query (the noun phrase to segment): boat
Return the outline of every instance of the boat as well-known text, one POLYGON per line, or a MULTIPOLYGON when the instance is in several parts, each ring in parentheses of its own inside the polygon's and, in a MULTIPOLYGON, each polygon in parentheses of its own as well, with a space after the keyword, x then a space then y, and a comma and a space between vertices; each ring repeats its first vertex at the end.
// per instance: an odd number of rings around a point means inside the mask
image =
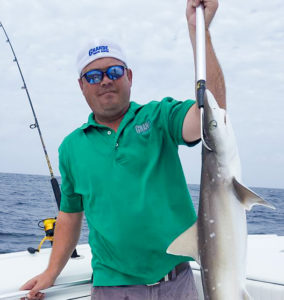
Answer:
MULTIPOLYGON (((253 300, 284 300, 284 236, 272 235, 248 235, 247 272, 246 287, 253 300)), ((45 248, 33 254, 26 251, 2 254, 0 256, 0 300, 7 299, 19 299, 27 294, 27 291, 19 291, 20 286, 30 279, 44 270, 48 264, 51 248, 45 248)), ((91 299, 91 279, 92 275, 91 262, 91 252, 88 244, 81 244, 76 247, 79 257, 74 258, 70 258, 67 264, 55 282, 54 286, 45 290, 45 299, 52 300, 91 299)), ((196 262, 191 262, 195 280, 198 290, 200 300, 204 299, 203 295, 200 268, 196 262)))

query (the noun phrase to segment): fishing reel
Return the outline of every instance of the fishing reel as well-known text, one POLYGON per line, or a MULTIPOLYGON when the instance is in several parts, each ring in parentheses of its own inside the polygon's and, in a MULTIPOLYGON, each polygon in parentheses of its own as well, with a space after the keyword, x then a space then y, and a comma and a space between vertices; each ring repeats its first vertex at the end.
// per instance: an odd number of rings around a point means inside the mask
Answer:
POLYGON ((53 242, 54 232, 56 221, 56 217, 54 218, 49 218, 41 220, 38 223, 38 227, 44 229, 45 233, 45 237, 41 240, 40 244, 39 244, 37 249, 33 248, 34 247, 30 247, 26 250, 31 254, 33 254, 36 252, 40 252, 40 250, 42 246, 45 241, 50 241, 51 245, 52 245, 53 242))

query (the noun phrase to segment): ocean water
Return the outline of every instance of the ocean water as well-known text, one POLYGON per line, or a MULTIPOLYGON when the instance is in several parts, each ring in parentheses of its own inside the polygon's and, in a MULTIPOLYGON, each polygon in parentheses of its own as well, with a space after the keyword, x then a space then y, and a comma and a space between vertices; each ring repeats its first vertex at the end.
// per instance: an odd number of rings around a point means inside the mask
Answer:
MULTIPOLYGON (((39 228, 38 224, 41 220, 57 216, 57 208, 50 182, 50 178, 46 176, 31 175, 4 173, 0 173, 0 253, 6 253, 25 250, 29 247, 37 248, 38 244, 45 235, 43 229, 39 228)), ((252 210, 247 213, 248 231, 249 234, 273 234, 284 235, 284 189, 260 188, 251 188, 253 190, 276 207, 276 211, 262 206, 254 206, 252 210)), ((198 208, 199 189, 199 185, 189 185, 189 189, 191 193, 195 207, 198 208)), ((88 227, 84 220, 80 239, 78 243, 87 243, 88 237, 88 227)), ((50 243, 46 241, 42 247, 50 247, 50 243)))

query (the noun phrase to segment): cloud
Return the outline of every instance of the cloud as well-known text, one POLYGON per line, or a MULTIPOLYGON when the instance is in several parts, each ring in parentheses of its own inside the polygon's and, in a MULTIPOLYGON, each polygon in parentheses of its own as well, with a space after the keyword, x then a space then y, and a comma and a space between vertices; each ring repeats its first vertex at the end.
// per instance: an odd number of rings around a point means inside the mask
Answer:
MULTIPOLYGON (((13 44, 25 77, 56 175, 58 174, 57 149, 64 136, 87 120, 89 109, 78 87, 75 60, 79 46, 90 37, 106 35, 120 42, 125 49, 130 65, 134 72, 134 83, 132 93, 132 99, 140 103, 146 103, 152 99, 159 100, 167 95, 182 100, 194 97, 194 69, 192 52, 187 30, 185 15, 186 1, 181 0, 133 1, 128 0, 112 1, 71 0, 67 1, 7 0, 0 0, 0 16, 13 44)), ((243 167, 244 180, 248 185, 278 187, 283 187, 283 176, 279 170, 283 168, 283 119, 284 103, 283 99, 284 41, 283 18, 284 8, 281 1, 275 0, 268 2, 252 0, 243 4, 237 1, 228 0, 220 2, 220 6, 211 28, 212 38, 217 55, 223 69, 227 86, 228 109, 238 141, 243 167)), ((0 38, 0 136, 1 140, 0 155, 0 171, 45 174, 47 169, 36 131, 28 128, 33 119, 16 66, 12 61, 12 54, 1 31, 0 38)), ((187 180, 193 183, 199 183, 200 165, 200 148, 186 149, 182 147, 180 153, 187 180)))

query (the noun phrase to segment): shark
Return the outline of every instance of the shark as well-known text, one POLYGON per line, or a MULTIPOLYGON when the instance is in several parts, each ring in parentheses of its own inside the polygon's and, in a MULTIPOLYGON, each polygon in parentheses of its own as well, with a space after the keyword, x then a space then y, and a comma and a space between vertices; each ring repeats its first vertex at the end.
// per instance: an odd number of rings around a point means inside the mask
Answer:
POLYGON ((246 270, 247 229, 246 210, 250 210, 255 204, 267 206, 274 209, 274 207, 251 190, 242 184, 241 177, 241 166, 236 141, 230 120, 225 110, 219 107, 212 93, 207 89, 205 93, 204 103, 203 122, 202 166, 201 175, 199 207, 197 221, 170 244, 167 250, 169 254, 189 256, 194 258, 200 264, 204 298, 210 300, 244 300, 251 299, 245 287, 246 270))

